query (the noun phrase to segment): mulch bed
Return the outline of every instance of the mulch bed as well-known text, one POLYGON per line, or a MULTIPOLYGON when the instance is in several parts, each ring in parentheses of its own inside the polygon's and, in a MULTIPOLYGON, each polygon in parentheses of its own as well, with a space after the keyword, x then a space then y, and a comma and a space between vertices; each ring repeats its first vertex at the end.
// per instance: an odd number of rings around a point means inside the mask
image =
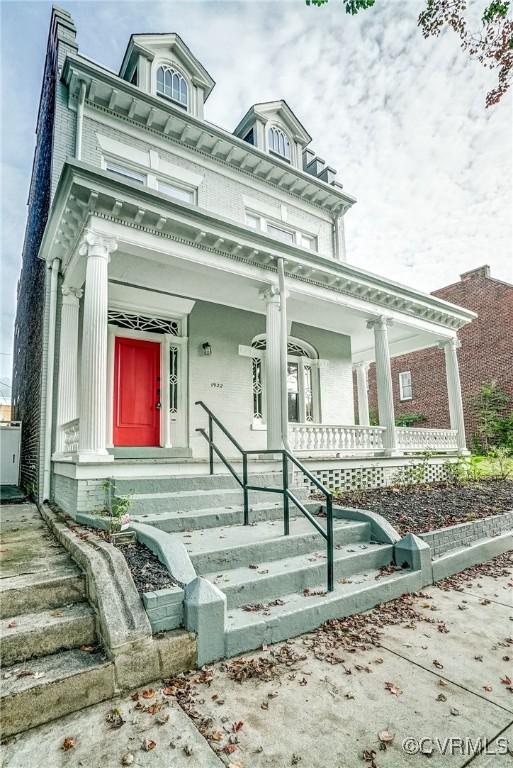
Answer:
POLYGON ((513 510, 513 480, 485 480, 460 486, 443 483, 408 487, 391 487, 337 494, 334 498, 336 504, 375 512, 381 515, 395 527, 401 536, 409 532, 420 533, 513 510))
POLYGON ((144 545, 138 542, 128 544, 118 545, 126 560, 135 584, 140 594, 168 588, 174 586, 178 586, 178 584, 170 575, 166 568, 150 550, 144 545))

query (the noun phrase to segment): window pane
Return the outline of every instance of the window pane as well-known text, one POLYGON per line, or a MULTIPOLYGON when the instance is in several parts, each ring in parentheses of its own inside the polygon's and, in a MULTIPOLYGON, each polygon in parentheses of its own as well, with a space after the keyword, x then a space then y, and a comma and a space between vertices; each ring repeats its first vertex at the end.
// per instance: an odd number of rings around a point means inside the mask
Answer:
POLYGON ((157 91, 162 92, 164 92, 164 70, 161 66, 158 70, 157 75, 157 91))
POLYGON ((164 93, 169 96, 173 95, 172 94, 172 73, 169 69, 165 69, 165 82, 164 93))
POLYGON ((288 422, 299 422, 299 401, 298 394, 289 392, 288 395, 288 422))
POLYGON ((181 201, 189 203, 194 203, 194 196, 192 191, 158 180, 158 190, 164 194, 168 195, 168 196, 181 201))
POLYGON ((305 412, 305 421, 309 422, 313 422, 313 408, 312 385, 312 370, 310 366, 306 365, 304 367, 304 390, 305 412))
POLYGON ((141 184, 143 184, 146 182, 146 178, 145 174, 143 174, 129 168, 123 166, 108 162, 106 165, 106 170, 124 177, 141 184))
POLYGON ((268 223, 267 228, 267 232, 272 236, 284 242, 291 243, 295 243, 295 233, 290 231, 285 230, 268 223))
POLYGON ((293 392, 296 393, 299 391, 298 372, 298 363, 288 363, 287 370, 287 388, 289 393, 293 392))
POLYGON ((316 239, 310 235, 300 234, 300 243, 302 247, 312 250, 316 250, 316 239))

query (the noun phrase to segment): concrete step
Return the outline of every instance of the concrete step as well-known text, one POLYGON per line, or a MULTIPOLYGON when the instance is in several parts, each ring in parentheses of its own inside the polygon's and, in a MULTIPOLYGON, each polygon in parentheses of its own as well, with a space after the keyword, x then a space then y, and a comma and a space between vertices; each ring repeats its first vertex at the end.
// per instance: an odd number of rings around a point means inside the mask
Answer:
MULTIPOLYGON (((131 478, 115 478, 116 495, 123 495, 165 493, 173 493, 187 491, 196 491, 228 489, 232 490, 241 488, 230 473, 209 475, 205 473, 200 475, 178 475, 131 478)), ((259 486, 263 485, 275 487, 281 483, 281 473, 258 473, 249 475, 250 484, 259 486)), ((242 478, 242 467, 235 466, 235 470, 242 478)))
MULTIPOLYGON (((228 609, 240 607, 245 605, 268 601, 321 584, 326 588, 326 548, 311 553, 281 559, 255 563, 259 568, 244 567, 206 573, 205 577, 220 588, 226 595, 228 609)), ((354 544, 334 549, 334 579, 349 578, 354 574, 376 569, 392 562, 393 546, 381 544, 354 544)))
MULTIPOLYGON (((300 515, 291 519, 289 536, 283 536, 283 519, 262 521, 248 526, 241 525, 215 528, 177 534, 182 540, 190 555, 193 564, 198 574, 246 566, 251 564, 309 553, 322 548, 324 540, 307 519, 300 515)), ((337 519, 334 523, 334 544, 339 545, 368 541, 371 527, 366 523, 337 519)), ((320 518, 321 525, 325 522, 320 518)))
MULTIPOLYGON (((243 521, 243 507, 239 504, 229 507, 224 507, 205 508, 183 512, 137 513, 130 511, 131 517, 135 521, 151 525, 167 532, 179 532, 215 528, 221 526, 241 525, 243 521)), ((250 505, 250 522, 252 523, 264 520, 278 520, 283 519, 283 510, 282 501, 268 503, 254 504, 250 505)))
POLYGON ((95 621, 94 614, 88 603, 83 602, 48 610, 18 615, 4 619, 2 623, 2 664, 4 668, 20 662, 74 648, 95 643, 95 621))
MULTIPOLYGON (((282 595, 283 605, 268 608, 265 612, 247 612, 240 608, 228 610, 225 634, 225 656, 229 657, 296 636, 316 628, 329 619, 344 617, 370 609, 380 603, 400 597, 404 593, 418 590, 420 586, 418 572, 402 571, 389 576, 377 579, 378 571, 370 570, 352 576, 351 583, 337 584, 332 594, 304 596, 301 592, 282 595)), ((325 585, 320 581, 314 591, 324 591, 325 585)))
MULTIPOLYGON (((185 512, 210 508, 224 508, 234 506, 242 506, 244 497, 240 487, 231 489, 221 489, 189 490, 176 492, 138 493, 131 496, 130 513, 134 515, 179 512, 185 512)), ((250 492, 249 499, 251 505, 267 502, 275 502, 282 499, 279 494, 262 491, 250 492)))
POLYGON ((17 664, 3 671, 0 698, 0 717, 1 737, 5 738, 115 696, 114 664, 106 660, 103 654, 71 650, 32 660, 28 663, 17 664))
POLYGON ((46 572, 30 573, 0 579, 0 618, 8 617, 40 610, 58 608, 59 606, 83 600, 85 595, 85 580, 83 574, 75 565, 71 565, 69 559, 64 564, 46 572))

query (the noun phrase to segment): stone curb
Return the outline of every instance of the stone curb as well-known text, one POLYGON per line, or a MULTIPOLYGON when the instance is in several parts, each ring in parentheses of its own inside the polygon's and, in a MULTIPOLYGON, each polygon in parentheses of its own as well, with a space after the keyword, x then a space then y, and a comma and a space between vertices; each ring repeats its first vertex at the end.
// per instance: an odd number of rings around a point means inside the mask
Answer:
POLYGON ((146 545, 166 568, 173 578, 181 585, 185 585, 194 580, 197 574, 193 566, 188 553, 181 539, 152 526, 141 523, 131 522, 129 529, 136 533, 137 540, 146 545))
MULTIPOLYGON (((390 544, 394 544, 399 541, 401 537, 394 527, 382 516, 371 511, 333 505, 333 514, 336 519, 347 519, 359 522, 365 522, 369 524, 371 529, 371 538, 378 542, 390 544)), ((322 505, 309 503, 304 506, 310 511, 316 510, 322 505)))

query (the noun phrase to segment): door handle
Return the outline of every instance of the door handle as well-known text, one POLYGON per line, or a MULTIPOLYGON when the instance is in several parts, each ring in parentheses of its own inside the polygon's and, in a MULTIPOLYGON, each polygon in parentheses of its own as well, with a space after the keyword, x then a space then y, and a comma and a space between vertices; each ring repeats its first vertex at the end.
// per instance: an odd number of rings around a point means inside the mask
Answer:
POLYGON ((161 403, 162 402, 158 401, 155 406, 156 409, 159 410, 161 409, 161 403))

